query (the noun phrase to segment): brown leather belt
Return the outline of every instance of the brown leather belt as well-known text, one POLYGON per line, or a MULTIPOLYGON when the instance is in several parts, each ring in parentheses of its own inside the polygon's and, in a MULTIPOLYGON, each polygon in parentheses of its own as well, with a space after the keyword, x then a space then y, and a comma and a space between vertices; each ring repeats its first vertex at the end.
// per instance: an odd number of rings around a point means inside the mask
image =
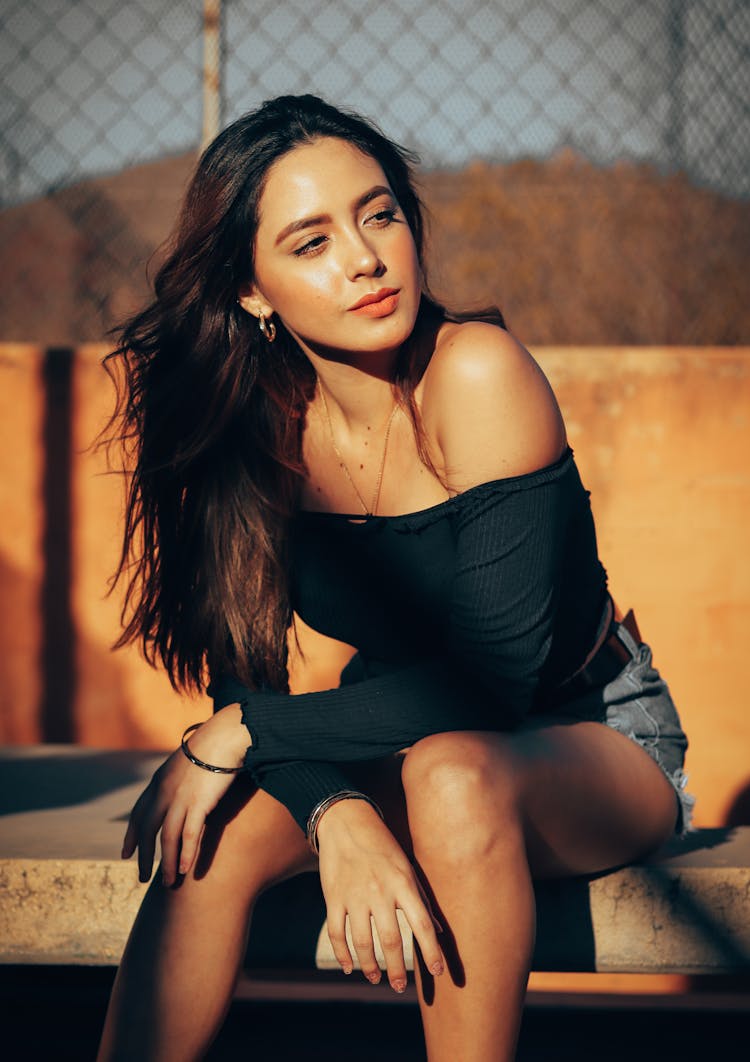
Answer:
POLYGON ((611 616, 601 641, 581 668, 554 690, 552 700, 557 703, 568 701, 583 695, 592 689, 604 687, 618 675, 633 655, 627 646, 618 635, 618 629, 624 626, 638 646, 642 641, 635 614, 631 608, 621 622, 617 621, 611 616))

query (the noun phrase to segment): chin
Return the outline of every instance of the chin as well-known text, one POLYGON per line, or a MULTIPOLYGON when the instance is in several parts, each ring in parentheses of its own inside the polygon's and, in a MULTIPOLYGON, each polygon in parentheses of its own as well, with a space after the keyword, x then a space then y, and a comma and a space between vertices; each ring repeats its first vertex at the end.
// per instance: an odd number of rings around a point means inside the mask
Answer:
POLYGON ((377 334, 370 337, 370 341, 364 340, 354 349, 359 349, 364 352, 375 353, 380 351, 389 352, 402 346, 410 337, 414 329, 414 324, 408 327, 402 326, 384 329, 377 334))

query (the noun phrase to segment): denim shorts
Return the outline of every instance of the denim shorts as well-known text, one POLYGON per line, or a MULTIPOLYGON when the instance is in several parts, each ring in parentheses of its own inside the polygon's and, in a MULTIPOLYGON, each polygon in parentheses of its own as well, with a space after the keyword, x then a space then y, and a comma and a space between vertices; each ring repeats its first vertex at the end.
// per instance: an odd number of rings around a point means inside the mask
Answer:
POLYGON ((688 742, 667 685, 652 663, 652 651, 646 643, 637 643, 623 623, 615 624, 616 635, 631 657, 621 670, 606 686, 591 690, 573 700, 564 703, 554 711, 554 719, 598 721, 623 734, 643 748, 662 770, 675 791, 678 805, 676 832, 682 836, 690 830, 694 797, 685 791, 687 776, 683 768, 688 742))

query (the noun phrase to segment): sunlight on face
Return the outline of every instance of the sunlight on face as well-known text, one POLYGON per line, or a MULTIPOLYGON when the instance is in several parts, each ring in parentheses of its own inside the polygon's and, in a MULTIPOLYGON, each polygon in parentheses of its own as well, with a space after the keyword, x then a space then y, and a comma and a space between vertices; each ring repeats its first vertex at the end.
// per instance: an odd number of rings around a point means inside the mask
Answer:
POLYGON ((378 162, 345 141, 332 138, 322 138, 293 149, 271 166, 260 202, 260 217, 255 249, 256 282, 240 300, 249 312, 275 312, 306 351, 372 352, 396 350, 412 332, 419 305, 421 276, 413 236, 378 162))

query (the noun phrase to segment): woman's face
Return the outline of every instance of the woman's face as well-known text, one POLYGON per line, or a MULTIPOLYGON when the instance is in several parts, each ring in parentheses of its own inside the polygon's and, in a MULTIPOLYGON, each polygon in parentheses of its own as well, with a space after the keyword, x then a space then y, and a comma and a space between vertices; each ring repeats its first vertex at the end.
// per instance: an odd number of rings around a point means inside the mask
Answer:
POLYGON ((251 314, 275 312, 306 351, 374 352, 396 350, 412 332, 419 307, 421 284, 420 269, 412 233, 378 162, 342 139, 322 138, 294 149, 271 165, 261 198, 255 250, 255 282, 241 293, 240 302, 251 314))

